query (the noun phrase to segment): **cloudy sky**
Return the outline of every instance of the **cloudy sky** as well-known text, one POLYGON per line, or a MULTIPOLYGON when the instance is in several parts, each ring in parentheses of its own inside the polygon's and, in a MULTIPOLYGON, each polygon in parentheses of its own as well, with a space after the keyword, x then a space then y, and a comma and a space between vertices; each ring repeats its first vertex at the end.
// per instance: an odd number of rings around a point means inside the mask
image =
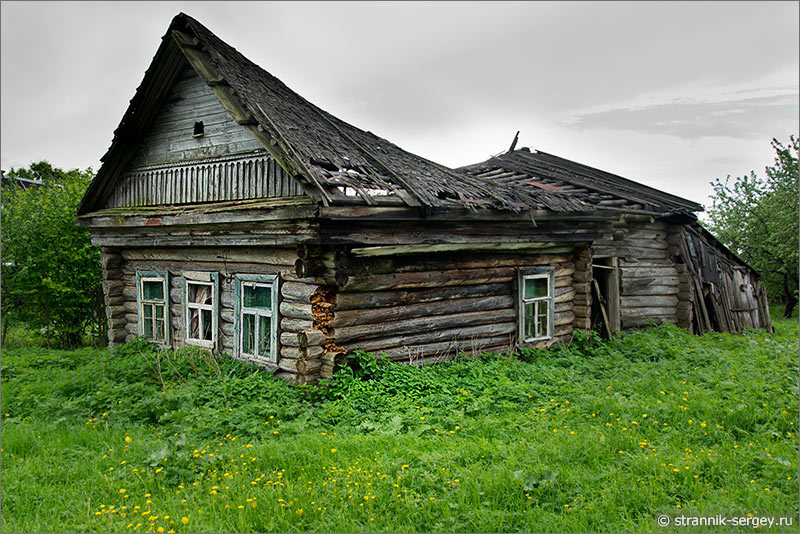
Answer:
POLYGON ((452 167, 474 163, 507 149, 517 129, 521 131, 519 144, 594 166, 708 205, 712 179, 762 170, 774 160, 769 140, 798 134, 799 16, 797 2, 102 2, 3 2, 1 6, 0 52, 1 163, 4 170, 44 159, 61 168, 97 167, 173 16, 182 11, 196 18, 217 35, 316 105, 363 129, 371 131, 410 151, 452 167))

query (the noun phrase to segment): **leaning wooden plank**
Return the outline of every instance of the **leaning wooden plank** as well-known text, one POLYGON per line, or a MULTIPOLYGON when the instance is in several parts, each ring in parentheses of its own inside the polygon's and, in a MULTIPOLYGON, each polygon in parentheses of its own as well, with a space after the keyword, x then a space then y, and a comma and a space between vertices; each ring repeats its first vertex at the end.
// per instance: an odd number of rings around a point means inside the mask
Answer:
POLYGON ((406 305, 399 305, 391 307, 337 311, 331 323, 334 328, 380 323, 396 320, 430 316, 509 308, 513 307, 514 301, 510 294, 493 296, 443 300, 406 305))

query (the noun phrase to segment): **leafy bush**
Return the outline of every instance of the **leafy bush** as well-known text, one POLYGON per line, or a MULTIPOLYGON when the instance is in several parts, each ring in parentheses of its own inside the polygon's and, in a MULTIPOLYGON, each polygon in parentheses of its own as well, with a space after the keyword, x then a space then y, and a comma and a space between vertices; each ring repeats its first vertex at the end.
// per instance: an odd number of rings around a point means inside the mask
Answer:
POLYGON ((26 169, 11 169, 8 176, 42 180, 43 186, 25 189, 12 184, 2 186, 2 248, 3 312, 4 326, 10 322, 25 322, 35 329, 50 327, 63 347, 78 346, 94 312, 96 291, 101 282, 100 249, 91 245, 88 229, 75 226, 77 207, 94 174, 90 168, 82 172, 77 170, 63 171, 44 161, 32 164, 26 169))

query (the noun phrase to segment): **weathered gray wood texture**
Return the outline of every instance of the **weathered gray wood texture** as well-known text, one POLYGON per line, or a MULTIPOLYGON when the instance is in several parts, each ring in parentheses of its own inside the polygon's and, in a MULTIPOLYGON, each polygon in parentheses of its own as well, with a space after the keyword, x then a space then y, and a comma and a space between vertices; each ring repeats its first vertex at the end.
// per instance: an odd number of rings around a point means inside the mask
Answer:
POLYGON ((156 114, 148 133, 142 137, 138 148, 130 163, 130 168, 135 168, 164 163, 178 163, 265 149, 245 127, 235 122, 214 93, 186 61, 160 110, 156 114), (193 138, 195 121, 204 121, 204 136, 197 138, 193 138))
POLYGON ((517 267, 550 266, 555 268, 555 295, 554 338, 536 345, 543 346, 567 340, 572 333, 576 321, 584 327, 585 309, 576 314, 573 310, 573 299, 576 294, 574 260, 583 256, 571 251, 562 253, 508 254, 469 253, 413 255, 381 258, 349 257, 346 262, 332 261, 333 267, 342 270, 340 263, 347 263, 346 276, 334 275, 339 288, 332 300, 334 306, 331 324, 334 344, 347 353, 358 349, 385 355, 391 359, 409 362, 425 362, 451 358, 460 351, 473 356, 483 351, 512 349, 517 342, 517 296, 515 287, 517 267))
POLYGON ((621 223, 611 232, 606 234, 592 245, 593 257, 617 257, 620 277, 620 307, 619 311, 622 330, 628 330, 652 323, 678 323, 680 276, 685 266, 679 266, 676 261, 677 248, 667 241, 669 225, 662 222, 621 223))
POLYGON ((107 202, 106 207, 170 205, 303 195, 303 190, 268 153, 247 128, 238 124, 223 107, 214 93, 187 63, 146 135, 142 137, 139 147, 107 202), (201 137, 194 137, 194 124, 199 121, 203 122, 204 132, 201 137))
MULTIPOLYGON (((276 274, 292 276, 294 249, 273 249, 251 248, 239 250, 229 250, 206 248, 164 248, 159 249, 120 249, 111 254, 103 253, 117 263, 116 272, 108 272, 115 279, 103 281, 105 285, 119 289, 114 305, 125 311, 119 315, 120 321, 109 323, 109 339, 113 337, 115 342, 129 341, 138 335, 138 315, 135 281, 137 270, 169 271, 170 275, 170 322, 172 346, 179 347, 184 345, 185 333, 181 274, 185 271, 220 272, 218 334, 218 351, 234 355, 234 285, 231 279, 226 279, 225 274, 276 274)), ((266 360, 251 362, 266 365, 270 364, 266 360)))
POLYGON ((674 237, 677 247, 685 261, 685 266, 691 275, 691 290, 687 292, 694 302, 694 315, 690 317, 693 329, 700 334, 710 330, 740 332, 746 328, 772 328, 766 293, 755 272, 743 264, 729 251, 723 248, 702 228, 695 226, 684 226, 674 237))

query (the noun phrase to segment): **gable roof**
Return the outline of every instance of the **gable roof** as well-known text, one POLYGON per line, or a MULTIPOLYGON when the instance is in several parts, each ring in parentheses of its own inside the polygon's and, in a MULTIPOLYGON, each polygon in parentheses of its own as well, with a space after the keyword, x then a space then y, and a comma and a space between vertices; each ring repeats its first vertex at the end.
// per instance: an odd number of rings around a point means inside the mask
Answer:
POLYGON ((691 215, 697 211, 703 211, 702 205, 610 173, 539 151, 532 152, 527 147, 493 157, 486 161, 458 168, 463 171, 485 180, 519 188, 539 188, 567 193, 598 209, 619 209, 625 211, 644 211, 657 214, 676 213, 691 215))
POLYGON ((103 199, 107 198, 135 150, 137 141, 147 130, 182 64, 187 60, 211 88, 238 123, 247 127, 293 178, 301 184, 306 194, 325 205, 364 203, 368 205, 386 204, 442 208, 493 208, 517 211, 542 208, 557 211, 589 211, 593 208, 580 199, 560 192, 490 182, 444 166, 403 150, 387 140, 342 121, 307 101, 276 78, 250 61, 191 17, 181 13, 174 18, 156 54, 114 135, 111 147, 101 160, 103 164, 79 207, 79 216, 103 207, 103 199))

